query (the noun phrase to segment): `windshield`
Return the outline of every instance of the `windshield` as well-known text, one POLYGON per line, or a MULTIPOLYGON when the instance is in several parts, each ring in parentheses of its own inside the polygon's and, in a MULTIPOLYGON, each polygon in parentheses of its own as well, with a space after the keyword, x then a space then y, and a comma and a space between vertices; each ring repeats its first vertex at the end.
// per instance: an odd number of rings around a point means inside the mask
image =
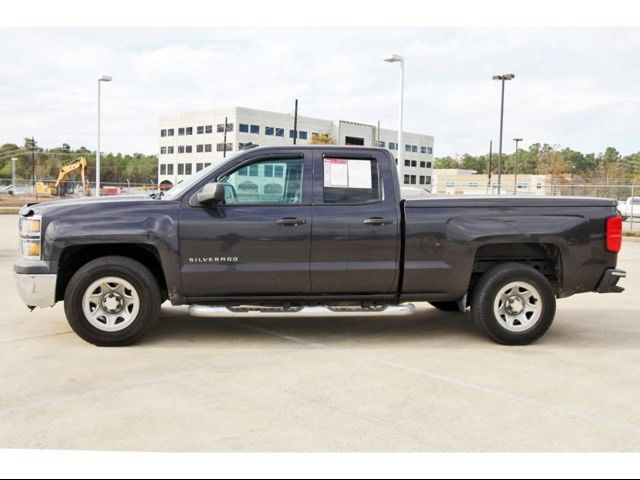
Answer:
POLYGON ((241 151, 227 158, 222 163, 214 163, 195 174, 189 177, 162 194, 160 198, 168 200, 174 200, 179 197, 185 192, 211 174, 216 169, 223 166, 243 152, 241 151))

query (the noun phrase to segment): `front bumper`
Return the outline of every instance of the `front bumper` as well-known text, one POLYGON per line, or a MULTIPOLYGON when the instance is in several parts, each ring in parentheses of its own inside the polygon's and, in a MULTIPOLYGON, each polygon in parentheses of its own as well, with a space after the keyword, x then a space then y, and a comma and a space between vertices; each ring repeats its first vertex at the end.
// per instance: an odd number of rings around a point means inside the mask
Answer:
POLYGON ((14 273, 14 277, 17 289, 20 296, 27 306, 32 307, 48 307, 55 305, 55 298, 57 274, 42 274, 14 273))
POLYGON ((618 281, 622 278, 626 278, 626 272, 622 270, 610 268, 605 271, 601 280, 596 290, 599 293, 620 293, 624 291, 623 287, 617 285, 618 281))

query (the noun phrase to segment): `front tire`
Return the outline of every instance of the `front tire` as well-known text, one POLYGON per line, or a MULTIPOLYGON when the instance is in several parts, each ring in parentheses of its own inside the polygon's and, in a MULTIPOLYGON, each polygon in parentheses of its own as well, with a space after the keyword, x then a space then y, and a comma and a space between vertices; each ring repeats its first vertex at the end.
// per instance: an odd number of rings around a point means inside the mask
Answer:
POLYGON ((155 323, 160 312, 161 294, 155 277, 144 265, 128 257, 116 256, 105 256, 87 263, 74 274, 66 289, 64 301, 66 318, 74 332, 86 341, 98 346, 124 346, 133 344, 140 340, 155 323))
POLYGON ((499 343, 507 345, 524 345, 533 343, 541 338, 551 326, 555 315, 556 301, 554 290, 548 280, 538 270, 526 265, 515 263, 507 263, 496 266, 483 274, 473 291, 471 306, 472 317, 480 330, 490 338, 499 343))

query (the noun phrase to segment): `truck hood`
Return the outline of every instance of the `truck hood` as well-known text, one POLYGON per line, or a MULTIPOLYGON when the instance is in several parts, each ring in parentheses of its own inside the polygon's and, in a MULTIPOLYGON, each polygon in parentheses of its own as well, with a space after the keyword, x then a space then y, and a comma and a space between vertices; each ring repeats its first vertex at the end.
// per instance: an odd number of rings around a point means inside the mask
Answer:
POLYGON ((466 208, 477 207, 577 207, 599 206, 612 207, 617 207, 618 203, 615 199, 588 197, 565 197, 559 196, 529 197, 507 196, 434 196, 426 198, 410 199, 405 200, 405 208, 433 207, 462 207, 466 208))
POLYGON ((28 204, 22 207, 19 213, 21 215, 28 215, 32 214, 47 215, 53 213, 57 214, 67 212, 74 211, 79 209, 96 212, 108 210, 115 207, 134 210, 143 209, 151 203, 156 205, 161 200, 156 200, 146 195, 123 195, 121 196, 89 197, 55 201, 51 202, 35 203, 28 204))

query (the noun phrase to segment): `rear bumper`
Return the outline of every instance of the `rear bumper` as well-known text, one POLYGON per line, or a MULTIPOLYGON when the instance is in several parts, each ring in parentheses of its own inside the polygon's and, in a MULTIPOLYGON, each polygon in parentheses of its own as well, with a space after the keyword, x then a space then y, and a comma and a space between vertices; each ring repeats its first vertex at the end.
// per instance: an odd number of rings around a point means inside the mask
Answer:
POLYGON ((55 297, 57 274, 30 274, 14 273, 14 277, 17 289, 20 296, 27 306, 32 307, 46 307, 55 305, 55 297))
POLYGON ((596 291, 599 293, 619 293, 624 291, 624 288, 617 285, 620 279, 626 277, 626 272, 622 270, 610 268, 605 271, 601 280, 598 285, 596 291))

